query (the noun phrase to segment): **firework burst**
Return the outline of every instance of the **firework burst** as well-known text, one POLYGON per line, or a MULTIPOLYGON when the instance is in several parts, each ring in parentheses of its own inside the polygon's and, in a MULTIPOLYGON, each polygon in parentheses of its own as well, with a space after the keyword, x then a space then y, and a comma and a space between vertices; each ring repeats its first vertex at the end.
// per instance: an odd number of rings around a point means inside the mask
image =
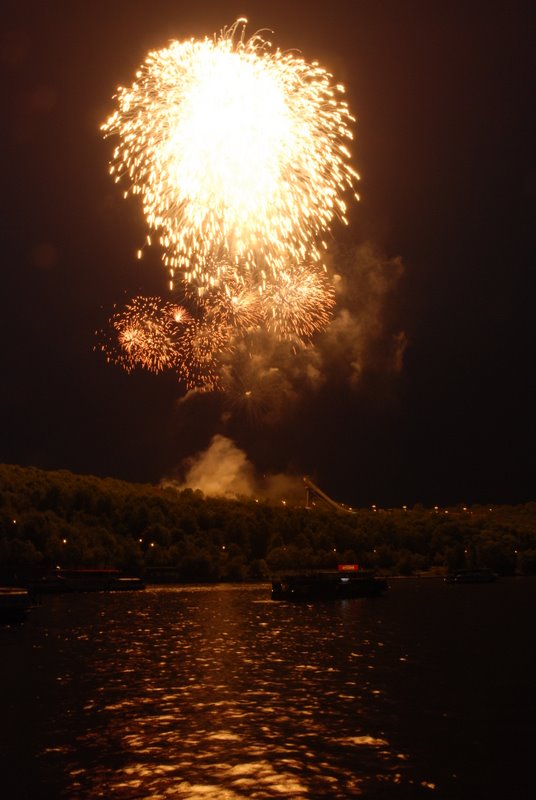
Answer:
POLYGON ((101 127, 105 134, 119 136, 111 167, 112 174, 127 184, 127 191, 141 196, 148 228, 158 231, 166 265, 182 279, 206 286, 219 284, 238 271, 259 269, 273 279, 291 262, 320 261, 325 234, 335 216, 345 221, 344 191, 354 187, 358 176, 350 166, 348 146, 353 119, 342 97, 344 90, 323 67, 274 48, 258 34, 245 39, 245 20, 240 20, 211 40, 172 42, 168 47, 150 52, 131 86, 118 88, 116 110, 101 127))
MULTIPOLYGON (((227 360, 223 366, 221 387, 231 408, 239 414, 247 416, 250 422, 255 425, 263 425, 279 418, 281 407, 289 402, 288 386, 284 375, 280 369, 270 363, 270 359, 261 342, 254 343, 253 348, 241 341, 237 346, 232 358, 227 360)), ((272 348, 268 343, 267 347, 268 353, 272 348)))
POLYGON ((200 303, 207 317, 221 323, 225 326, 233 329, 235 335, 242 335, 260 326, 262 318, 260 296, 258 290, 250 280, 246 282, 235 279, 225 281, 224 285, 210 289, 202 294, 200 303))
POLYGON ((335 292, 324 271, 309 265, 296 265, 291 270, 279 273, 276 281, 268 282, 261 294, 261 302, 264 326, 267 330, 281 339, 292 339, 296 337, 307 340, 316 332, 325 329, 330 321, 335 301, 335 292))
POLYGON ((222 356, 225 351, 229 352, 232 331, 225 326, 205 318, 204 320, 194 320, 187 324, 179 340, 179 357, 177 364, 179 376, 185 383, 188 389, 200 388, 210 392, 219 389, 221 385, 221 362, 222 356))
POLYGON ((96 347, 104 352, 108 361, 121 366, 129 373, 139 366, 153 373, 158 373, 174 367, 178 359, 177 336, 178 327, 175 318, 175 307, 155 297, 136 297, 121 310, 115 313, 110 320, 110 329, 101 335, 101 340, 96 347))
POLYGON ((177 305, 169 304, 169 312, 171 315, 173 322, 177 325, 182 325, 192 321, 192 317, 190 313, 183 305, 177 305))

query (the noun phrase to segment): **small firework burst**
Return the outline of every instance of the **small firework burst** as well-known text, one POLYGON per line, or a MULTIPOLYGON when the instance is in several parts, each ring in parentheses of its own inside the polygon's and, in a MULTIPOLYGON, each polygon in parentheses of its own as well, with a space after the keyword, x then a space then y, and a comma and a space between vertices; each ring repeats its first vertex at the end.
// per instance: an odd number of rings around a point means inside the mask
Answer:
POLYGON ((201 304, 207 317, 213 319, 234 330, 235 334, 241 335, 258 327, 261 323, 261 307, 259 291, 250 280, 239 279, 235 278, 227 281, 224 285, 209 290, 203 293, 201 300, 201 304))
POLYGON ((206 320, 194 320, 187 324, 179 340, 179 358, 177 362, 177 367, 180 378, 184 381, 188 389, 201 388, 207 391, 213 391, 220 388, 221 382, 221 358, 224 351, 229 350, 232 330, 213 321, 206 320))
POLYGON ((279 403, 284 402, 284 395, 278 394, 277 375, 278 369, 274 367, 264 369, 256 357, 250 357, 250 364, 241 363, 237 365, 230 364, 226 365, 222 373, 221 388, 225 393, 228 402, 231 408, 241 415, 247 416, 252 423, 257 424, 265 423, 279 403))
POLYGON ((307 340, 316 332, 325 329, 330 321, 335 301, 335 292, 324 271, 313 266, 302 264, 278 275, 276 280, 267 282, 261 294, 263 321, 266 329, 281 339, 292 339, 296 337, 307 340))
MULTIPOLYGON (((224 359, 221 388, 233 412, 240 416, 246 416, 252 424, 262 426, 277 424, 296 400, 295 381, 289 366, 295 362, 291 352, 293 348, 289 342, 278 341, 275 337, 260 332, 253 335, 248 342, 242 341, 238 342, 230 358, 224 359)), ((302 343, 300 350, 306 348, 302 343)))
POLYGON ((124 368, 128 373, 138 367, 142 367, 153 373, 158 373, 174 367, 178 358, 177 339, 177 326, 175 322, 172 305, 154 297, 140 297, 135 298, 125 306, 123 310, 117 312, 111 317, 109 330, 103 334, 97 347, 105 353, 107 360, 124 368))
POLYGON ((174 323, 178 325, 183 325, 187 323, 192 321, 192 317, 189 311, 182 305, 178 305, 170 304, 169 310, 172 317, 174 323))

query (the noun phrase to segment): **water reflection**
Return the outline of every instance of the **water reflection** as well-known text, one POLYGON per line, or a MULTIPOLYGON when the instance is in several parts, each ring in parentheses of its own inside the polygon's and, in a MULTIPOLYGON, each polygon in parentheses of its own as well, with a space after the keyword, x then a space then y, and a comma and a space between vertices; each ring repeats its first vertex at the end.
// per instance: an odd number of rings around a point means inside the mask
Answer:
POLYGON ((422 797, 467 800, 530 796, 536 713, 533 665, 526 654, 536 651, 536 630, 530 613, 524 616, 519 610, 535 608, 536 581, 501 581, 490 586, 452 587, 439 581, 396 581, 386 597, 317 605, 272 603, 267 587, 227 587, 149 590, 143 593, 47 597, 24 626, 0 629, 0 709, 0 768, 2 795, 13 800, 127 800, 159 798, 284 798, 288 800, 338 800, 361 797, 402 800, 422 797))
POLYGON ((203 798, 346 798, 359 796, 369 785, 402 783, 405 755, 394 751, 381 727, 383 689, 375 683, 374 663, 380 643, 373 641, 374 603, 360 601, 312 606, 296 606, 265 601, 266 587, 236 588, 153 589, 139 595, 69 598, 71 626, 48 632, 58 641, 60 660, 84 659, 84 667, 72 684, 74 670, 62 672, 58 682, 62 688, 54 714, 55 741, 42 751, 41 758, 58 770, 61 762, 65 777, 58 796, 69 798, 203 798), (85 725, 77 718, 82 709, 85 725))

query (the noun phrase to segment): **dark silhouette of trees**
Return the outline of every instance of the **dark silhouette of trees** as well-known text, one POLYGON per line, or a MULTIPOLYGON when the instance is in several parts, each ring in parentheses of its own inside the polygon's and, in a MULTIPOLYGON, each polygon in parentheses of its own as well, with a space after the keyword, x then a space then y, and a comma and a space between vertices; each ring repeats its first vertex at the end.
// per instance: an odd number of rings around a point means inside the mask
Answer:
POLYGON ((172 489, 79 475, 64 471, 48 472, 29 467, 0 465, 0 575, 65 567, 114 567, 163 579, 182 581, 236 581, 265 579, 276 570, 329 568, 341 563, 357 563, 385 574, 408 575, 427 571, 439 572, 470 566, 487 566, 501 574, 536 574, 536 503, 514 506, 429 509, 417 505, 413 509, 363 510, 352 514, 259 502, 246 498, 237 500, 203 496, 199 491, 172 489))

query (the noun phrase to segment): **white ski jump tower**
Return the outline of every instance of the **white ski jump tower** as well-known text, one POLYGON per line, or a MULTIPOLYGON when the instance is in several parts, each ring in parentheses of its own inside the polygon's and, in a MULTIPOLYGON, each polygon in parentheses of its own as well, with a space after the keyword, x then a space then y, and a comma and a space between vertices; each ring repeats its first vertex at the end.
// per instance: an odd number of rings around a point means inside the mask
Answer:
POLYGON ((308 476, 304 476, 303 481, 306 488, 306 508, 310 508, 316 505, 313 499, 317 498, 321 500, 329 506, 337 511, 349 514, 357 513, 351 508, 341 504, 332 499, 315 484, 308 476))

